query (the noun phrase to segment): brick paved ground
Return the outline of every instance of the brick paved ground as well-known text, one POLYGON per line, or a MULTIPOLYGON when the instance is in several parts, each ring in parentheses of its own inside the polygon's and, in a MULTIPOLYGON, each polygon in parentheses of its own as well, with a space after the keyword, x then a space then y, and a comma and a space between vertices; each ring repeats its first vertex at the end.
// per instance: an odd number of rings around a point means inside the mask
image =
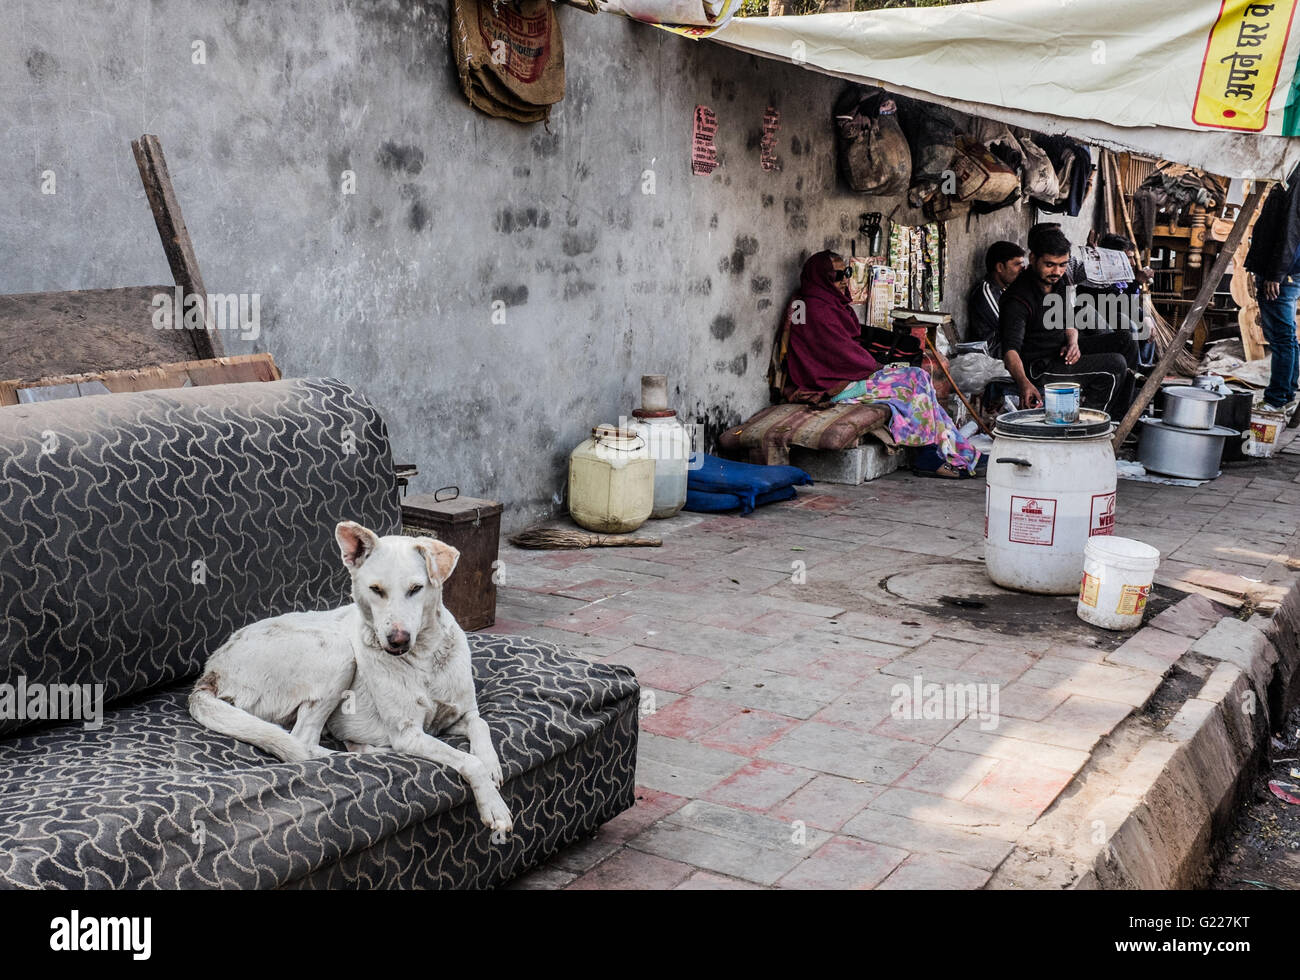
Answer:
POLYGON ((1225 611, 1172 587, 1218 597, 1249 590, 1267 602, 1269 586, 1289 585, 1300 562, 1300 443, 1277 460, 1236 469, 1197 490, 1120 481, 1117 532, 1160 547, 1162 599, 1182 599, 1138 634, 1109 634, 1078 622, 1070 599, 1029 599, 993 588, 982 571, 983 482, 922 480, 902 473, 856 488, 823 485, 802 489, 798 501, 766 508, 748 517, 685 515, 647 528, 665 537, 661 548, 531 553, 503 546, 504 579, 494 632, 521 633, 556 642, 588 658, 631 666, 644 689, 636 806, 512 885, 525 888, 980 887, 1085 764, 1094 745, 1151 695, 1172 663, 1225 611), (900 717, 892 687, 922 682, 997 685, 999 722, 994 729, 973 710, 959 717, 900 717), (964 608, 942 598, 981 602, 964 608))

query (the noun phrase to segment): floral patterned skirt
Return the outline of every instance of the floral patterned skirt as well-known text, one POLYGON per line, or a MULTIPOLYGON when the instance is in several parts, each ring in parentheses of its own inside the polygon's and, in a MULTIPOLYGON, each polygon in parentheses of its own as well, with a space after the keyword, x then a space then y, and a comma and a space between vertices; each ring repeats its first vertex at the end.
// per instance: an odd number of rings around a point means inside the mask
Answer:
POLYGON ((979 451, 961 436, 952 420, 940 403, 929 374, 920 368, 894 366, 883 368, 864 380, 852 383, 832 399, 835 403, 885 403, 891 408, 890 432, 897 444, 912 446, 935 446, 952 467, 973 473, 980 456, 979 451))

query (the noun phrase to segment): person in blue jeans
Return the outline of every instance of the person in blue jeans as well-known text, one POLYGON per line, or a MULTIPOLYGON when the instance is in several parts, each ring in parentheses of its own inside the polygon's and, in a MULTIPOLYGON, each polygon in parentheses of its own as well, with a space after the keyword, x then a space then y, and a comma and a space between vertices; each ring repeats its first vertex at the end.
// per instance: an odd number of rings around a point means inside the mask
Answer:
POLYGON ((1245 266, 1255 276, 1261 328, 1271 351, 1270 381, 1264 393, 1264 409, 1293 412, 1300 378, 1300 345, 1297 341, 1296 306, 1300 298, 1300 195, 1297 178, 1300 171, 1293 171, 1285 191, 1278 183, 1271 191, 1254 226, 1245 266))

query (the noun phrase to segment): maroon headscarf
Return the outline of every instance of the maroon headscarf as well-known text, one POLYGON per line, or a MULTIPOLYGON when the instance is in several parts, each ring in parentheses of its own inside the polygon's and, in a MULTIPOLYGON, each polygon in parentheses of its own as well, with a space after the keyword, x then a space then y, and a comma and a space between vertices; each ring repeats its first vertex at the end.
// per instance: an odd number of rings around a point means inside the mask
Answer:
POLYGON ((868 378, 879 369, 879 365, 857 340, 863 328, 850 306, 850 300, 837 287, 832 277, 834 271, 831 251, 822 251, 811 256, 803 266, 800 289, 793 298, 804 303, 802 324, 797 316, 791 319, 787 365, 788 378, 799 388, 836 394, 848 383, 868 378))

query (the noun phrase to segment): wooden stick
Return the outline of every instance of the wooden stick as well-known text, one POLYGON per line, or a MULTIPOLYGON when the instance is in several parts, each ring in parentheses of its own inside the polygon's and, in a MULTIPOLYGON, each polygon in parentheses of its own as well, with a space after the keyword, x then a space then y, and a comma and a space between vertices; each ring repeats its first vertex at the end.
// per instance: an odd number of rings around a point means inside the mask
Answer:
MULTIPOLYGON (((184 298, 196 293, 201 298, 200 321, 206 319, 207 296, 189 234, 172 185, 160 144, 156 136, 146 134, 131 143, 141 178, 176 286, 181 287, 184 298)), ((224 356, 224 346, 212 326, 202 322, 202 328, 187 331, 199 360, 224 356)), ((183 315, 184 309, 174 312, 178 318, 183 315)))
POLYGON ((1113 446, 1118 449, 1159 389, 1178 352, 1195 331, 1212 299, 1216 288, 1239 244, 1271 185, 1272 181, 1258 180, 1234 221, 1233 226, 1208 275, 1204 277, 1192 306, 1171 342, 1151 371, 1139 395, 1121 421, 1113 439, 1113 446))
POLYGON ((935 363, 939 365, 945 376, 981 430, 986 434, 992 436, 993 434, 987 426, 980 415, 974 408, 954 380, 949 372, 945 363, 931 343, 927 333, 923 338, 925 345, 934 355, 935 363))
POLYGON ((1140 262, 1142 255, 1137 249, 1137 241, 1130 218, 1127 204, 1125 200, 1123 185, 1120 179, 1117 159, 1113 153, 1109 157, 1110 164, 1114 172, 1116 185, 1118 189, 1118 203, 1130 241, 1134 242, 1135 252, 1140 262))

